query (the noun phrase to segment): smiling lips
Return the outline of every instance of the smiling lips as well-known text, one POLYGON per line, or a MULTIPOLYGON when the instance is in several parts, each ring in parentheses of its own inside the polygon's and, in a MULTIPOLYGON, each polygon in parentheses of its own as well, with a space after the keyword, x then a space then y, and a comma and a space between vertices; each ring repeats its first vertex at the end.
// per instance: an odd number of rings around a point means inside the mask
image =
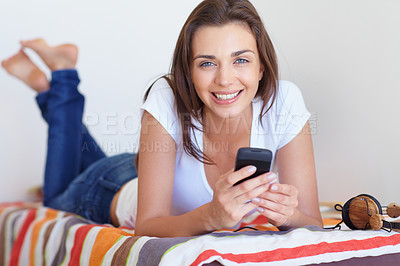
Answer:
POLYGON ((213 99, 219 104, 228 104, 232 103, 238 99, 240 97, 238 97, 243 90, 240 90, 232 93, 230 92, 214 92, 210 93, 214 96, 213 99))
POLYGON ((241 93, 244 90, 237 90, 239 91, 232 92, 228 91, 224 92, 225 91, 213 92, 211 93, 213 100, 218 104, 224 105, 226 104, 230 104, 236 101, 240 97, 241 93))

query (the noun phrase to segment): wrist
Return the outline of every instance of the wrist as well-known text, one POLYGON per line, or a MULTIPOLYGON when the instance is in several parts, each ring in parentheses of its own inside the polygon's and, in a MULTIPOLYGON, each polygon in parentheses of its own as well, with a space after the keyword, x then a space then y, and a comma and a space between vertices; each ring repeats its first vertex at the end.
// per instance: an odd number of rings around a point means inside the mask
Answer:
POLYGON ((202 218, 204 227, 206 231, 211 232, 217 230, 218 228, 213 209, 211 203, 207 203, 202 206, 203 207, 202 218))
POLYGON ((276 227, 281 231, 286 231, 294 227, 296 227, 297 226, 293 226, 293 222, 292 222, 294 218, 294 217, 299 215, 299 212, 296 207, 294 210, 293 216, 292 214, 289 218, 288 216, 288 219, 281 225, 276 227))

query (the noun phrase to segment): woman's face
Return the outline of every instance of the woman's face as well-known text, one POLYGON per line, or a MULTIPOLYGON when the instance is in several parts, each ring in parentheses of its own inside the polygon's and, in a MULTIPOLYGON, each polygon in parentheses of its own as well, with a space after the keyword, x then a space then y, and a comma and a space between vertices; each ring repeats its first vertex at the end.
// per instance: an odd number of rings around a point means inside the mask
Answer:
POLYGON ((238 117, 244 112, 249 110, 251 102, 257 93, 259 82, 262 77, 264 69, 260 61, 256 41, 248 26, 240 23, 230 23, 222 26, 205 26, 198 29, 193 36, 192 45, 192 53, 191 72, 192 80, 198 95, 204 104, 205 111, 221 118, 231 118, 238 117))

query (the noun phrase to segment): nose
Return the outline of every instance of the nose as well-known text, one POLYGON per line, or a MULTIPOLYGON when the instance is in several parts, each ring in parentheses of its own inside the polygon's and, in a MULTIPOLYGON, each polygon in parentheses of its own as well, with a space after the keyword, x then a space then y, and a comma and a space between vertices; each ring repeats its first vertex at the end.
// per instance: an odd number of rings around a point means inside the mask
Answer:
POLYGON ((215 82, 218 85, 223 87, 227 87, 234 83, 235 75, 235 74, 232 68, 228 65, 220 65, 216 73, 215 82))

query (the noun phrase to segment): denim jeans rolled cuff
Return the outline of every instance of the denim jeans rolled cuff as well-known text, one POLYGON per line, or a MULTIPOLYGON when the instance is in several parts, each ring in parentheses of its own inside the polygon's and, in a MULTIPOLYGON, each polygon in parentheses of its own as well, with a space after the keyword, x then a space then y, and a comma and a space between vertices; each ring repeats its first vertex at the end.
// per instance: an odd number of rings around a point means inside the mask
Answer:
POLYGON ((52 92, 56 91, 56 93, 63 93, 58 96, 64 99, 68 99, 72 97, 80 96, 80 94, 76 89, 80 81, 77 71, 74 69, 67 69, 63 70, 56 70, 51 73, 52 77, 50 84, 50 89, 46 91, 38 93, 35 99, 41 111, 43 118, 47 121, 48 110, 47 106, 50 95, 55 94, 52 92))
POLYGON ((80 81, 78 73, 76 69, 64 69, 62 70, 58 70, 52 71, 51 76, 52 77, 51 82, 56 81, 68 81, 77 82, 79 83, 80 81))
POLYGON ((72 69, 65 70, 58 70, 52 72, 52 78, 50 82, 50 86, 49 95, 52 96, 56 95, 62 99, 69 99, 82 95, 78 92, 77 88, 80 82, 80 80, 77 71, 72 69))

